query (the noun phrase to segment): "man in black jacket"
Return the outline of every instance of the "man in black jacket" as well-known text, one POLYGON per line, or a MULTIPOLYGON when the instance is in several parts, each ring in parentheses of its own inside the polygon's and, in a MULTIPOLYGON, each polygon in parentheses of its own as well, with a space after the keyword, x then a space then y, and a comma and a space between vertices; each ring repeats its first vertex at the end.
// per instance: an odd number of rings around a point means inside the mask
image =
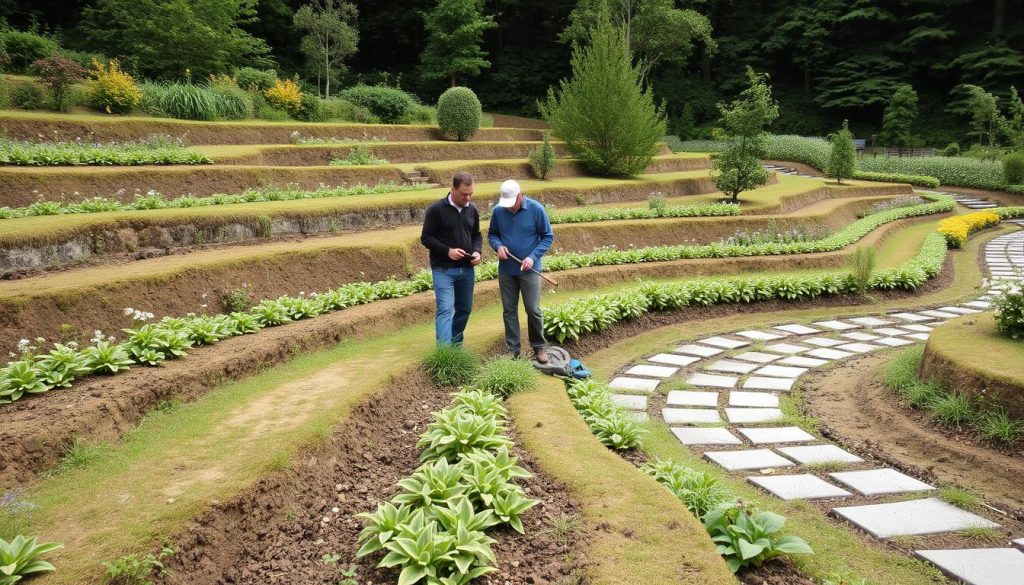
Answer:
POLYGON ((471 200, 474 190, 473 176, 468 173, 460 172, 454 175, 450 193, 430 206, 426 213, 421 235, 421 242, 429 251, 436 303, 435 326, 437 344, 461 344, 472 307, 475 278, 474 267, 481 262, 482 238, 480 228, 479 212, 471 200))

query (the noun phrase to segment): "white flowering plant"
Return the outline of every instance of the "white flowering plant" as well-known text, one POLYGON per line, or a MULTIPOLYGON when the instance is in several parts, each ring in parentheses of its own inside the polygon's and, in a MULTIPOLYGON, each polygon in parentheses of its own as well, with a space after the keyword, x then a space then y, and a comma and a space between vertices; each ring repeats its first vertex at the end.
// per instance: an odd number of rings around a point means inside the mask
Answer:
POLYGON ((996 329, 1001 334, 1016 340, 1024 340, 1024 289, 1018 284, 1003 291, 994 301, 996 311, 995 316, 996 329))

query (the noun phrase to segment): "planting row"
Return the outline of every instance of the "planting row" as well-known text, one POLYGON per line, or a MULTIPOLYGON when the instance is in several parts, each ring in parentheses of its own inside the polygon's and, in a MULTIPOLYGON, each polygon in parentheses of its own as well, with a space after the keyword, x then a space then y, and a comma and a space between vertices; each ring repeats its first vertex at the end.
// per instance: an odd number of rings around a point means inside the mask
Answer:
POLYGON ((358 539, 363 543, 357 553, 358 558, 385 552, 377 566, 401 570, 397 582, 401 585, 409 585, 423 581, 430 585, 452 585, 469 583, 472 579, 496 571, 496 559, 491 546, 496 541, 484 533, 491 527, 505 525, 520 533, 525 533, 521 515, 540 502, 529 498, 515 480, 531 476, 508 452, 513 440, 506 434, 508 414, 501 402, 501 395, 523 390, 535 383, 536 374, 527 363, 504 358, 490 362, 473 374, 472 359, 459 348, 443 347, 428 359, 427 368, 437 374, 439 369, 470 378, 475 383, 454 394, 450 407, 433 414, 433 419, 419 439, 421 467, 397 483, 400 492, 389 501, 380 503, 375 512, 357 515, 366 523, 358 539))
POLYGON ((979 230, 998 225, 1002 219, 999 214, 988 211, 981 211, 952 217, 939 221, 938 232, 944 236, 950 248, 960 248, 967 240, 970 235, 979 230))
POLYGON ((739 205, 728 203, 717 203, 681 206, 667 206, 664 196, 651 196, 648 208, 587 208, 564 212, 551 211, 549 218, 551 224, 580 223, 586 223, 602 221, 669 218, 704 217, 733 216, 741 214, 739 205))
POLYGON ((592 378, 576 380, 567 383, 567 392, 571 402, 591 431, 605 446, 617 450, 626 450, 640 447, 645 432, 624 408, 614 403, 607 385, 598 382, 592 378))
POLYGON ((95 143, 83 141, 70 141, 43 143, 11 140, 6 138, 0 139, 0 165, 33 166, 73 166, 178 165, 213 164, 212 159, 195 149, 187 148, 170 137, 157 135, 143 141, 122 143, 95 143))
POLYGON ((268 187, 247 190, 236 195, 220 194, 206 197, 184 196, 170 199, 152 189, 144 195, 136 193, 133 203, 123 203, 115 199, 96 197, 80 202, 67 202, 41 200, 29 206, 17 208, 0 207, 0 219, 4 219, 37 216, 162 209, 177 209, 247 203, 331 198, 358 195, 369 195, 424 190, 430 187, 420 184, 402 184, 391 182, 381 182, 371 186, 360 184, 349 187, 334 187, 322 186, 314 190, 305 190, 293 185, 284 188, 268 187))
MULTIPOLYGON (((17 400, 28 394, 42 393, 55 388, 67 388, 76 378, 93 373, 112 374, 136 364, 155 366, 167 359, 182 357, 190 346, 213 344, 222 339, 257 331, 262 328, 384 299, 400 298, 432 289, 431 272, 424 270, 407 280, 350 283, 324 293, 264 300, 249 311, 213 316, 166 317, 157 323, 144 323, 146 314, 128 309, 129 316, 139 317, 137 327, 125 330, 126 339, 120 343, 99 333, 91 345, 81 349, 68 344, 58 344, 47 353, 37 353, 28 340, 22 340, 21 355, 0 371, 0 404, 17 400)), ((546 269, 556 271, 587 267, 696 258, 782 254, 831 251, 853 243, 875 228, 887 222, 922 214, 945 210, 953 205, 951 200, 942 199, 929 204, 889 210, 861 219, 828 238, 807 242, 740 244, 714 244, 699 246, 663 246, 625 250, 604 249, 588 253, 569 253, 555 255, 546 260, 546 269)), ((716 302, 746 302, 768 298, 792 299, 857 290, 860 285, 852 278, 831 275, 824 277, 780 278, 733 288, 731 292, 722 290, 723 285, 714 285, 716 302)), ((870 287, 884 289, 915 288, 935 274, 941 266, 941 258, 933 271, 929 259, 922 262, 909 261, 899 268, 880 272, 871 277, 870 287)), ((592 326, 573 317, 580 309, 564 307, 548 310, 547 324, 553 337, 560 340, 577 338, 582 328, 592 326)), ((479 281, 497 279, 497 262, 487 262, 477 268, 475 278, 479 281)), ((696 290, 693 297, 678 297, 680 302, 699 304, 709 293, 696 290)), ((603 313, 590 318, 603 322, 611 317, 603 313)), ((921 253, 929 250, 932 239, 927 239, 921 253)), ((623 317, 616 314, 609 324, 623 317)))
POLYGON ((899 289, 914 290, 936 275, 942 268, 947 251, 945 238, 935 232, 927 237, 918 255, 898 267, 873 273, 862 270, 846 273, 827 273, 805 276, 778 276, 736 277, 725 279, 705 279, 669 284, 645 283, 624 292, 585 297, 544 309, 545 334, 561 342, 579 339, 581 335, 602 330, 619 321, 637 318, 650 311, 668 311, 690 306, 704 306, 729 303, 746 303, 769 300, 803 300, 829 295, 861 293, 868 289, 891 290, 899 289))

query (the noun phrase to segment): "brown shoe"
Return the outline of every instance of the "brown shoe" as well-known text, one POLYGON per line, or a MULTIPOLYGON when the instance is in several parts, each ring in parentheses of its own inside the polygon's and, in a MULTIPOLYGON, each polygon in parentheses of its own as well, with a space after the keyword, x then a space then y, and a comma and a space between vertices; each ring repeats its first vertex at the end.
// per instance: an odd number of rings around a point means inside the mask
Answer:
POLYGON ((545 348, 540 348, 535 350, 535 358, 538 363, 543 364, 547 364, 549 361, 549 357, 547 352, 545 348))

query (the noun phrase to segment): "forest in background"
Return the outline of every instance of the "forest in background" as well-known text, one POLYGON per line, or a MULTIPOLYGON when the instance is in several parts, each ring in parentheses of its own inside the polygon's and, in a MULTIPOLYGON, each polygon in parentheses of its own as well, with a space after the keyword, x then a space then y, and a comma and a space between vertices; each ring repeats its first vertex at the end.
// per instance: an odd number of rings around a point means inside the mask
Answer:
MULTIPOLYGON (((1024 80, 1024 0, 831 0, 674 2, 670 0, 611 0, 612 16, 628 14, 638 55, 650 61, 649 78, 658 99, 666 101, 670 132, 689 138, 705 137, 719 116, 715 104, 734 95, 743 87, 745 65, 768 74, 781 111, 772 132, 819 136, 834 130, 839 120, 848 119, 855 136, 866 138, 879 132, 884 108, 900 85, 910 84, 920 97, 916 136, 920 143, 939 147, 965 137, 969 117, 957 109, 964 99, 957 87, 973 83, 1002 98, 1024 80)), ((140 50, 115 28, 106 29, 96 14, 146 18, 147 6, 180 3, 186 11, 201 5, 220 13, 252 41, 248 49, 226 59, 228 66, 251 65, 273 67, 286 76, 296 73, 308 80, 316 79, 306 64, 294 16, 309 0, 0 0, 0 13, 10 27, 50 35, 69 49, 121 58, 130 67, 140 50)), ((536 116, 536 103, 555 82, 568 75, 573 31, 596 0, 488 0, 476 3, 483 16, 492 18, 495 25, 485 28, 481 47, 490 66, 460 82, 474 88, 488 111, 536 116)), ((355 0, 352 25, 358 32, 357 50, 347 57, 338 81, 345 86, 356 82, 398 84, 432 102, 448 83, 423 74, 421 57, 429 39, 424 17, 436 7, 438 0, 355 0)), ((168 34, 180 35, 183 46, 203 46, 186 38, 203 27, 184 24, 168 34)), ((190 65, 182 56, 181 76, 190 65)))

